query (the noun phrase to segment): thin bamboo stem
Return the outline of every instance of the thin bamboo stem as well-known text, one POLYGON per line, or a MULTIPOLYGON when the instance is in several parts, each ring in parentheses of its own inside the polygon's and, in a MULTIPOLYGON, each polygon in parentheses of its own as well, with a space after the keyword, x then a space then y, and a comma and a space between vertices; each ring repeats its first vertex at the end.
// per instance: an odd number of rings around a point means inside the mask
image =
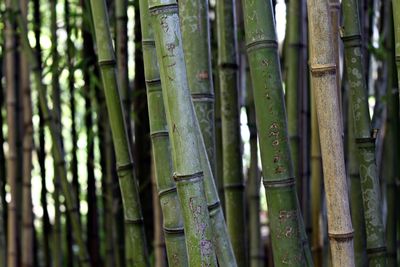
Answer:
POLYGON ((104 0, 100 1, 95 1, 90 1, 94 28, 94 33, 98 50, 98 62, 100 69, 105 95, 106 102, 114 145, 117 166, 117 170, 124 207, 125 225, 125 231, 127 239, 127 253, 126 258, 133 261, 126 263, 130 266, 148 266, 147 248, 142 215, 140 206, 139 195, 134 172, 134 166, 127 134, 127 130, 122 108, 119 92, 119 85, 117 82, 117 77, 115 57, 109 27, 108 16, 104 0))
POLYGON ((400 90, 400 40, 400 0, 392 0, 392 3, 393 7, 392 7, 394 26, 395 47, 395 60, 397 69, 398 85, 398 89, 400 90))
MULTIPOLYGON (((157 61, 157 57, 153 30, 150 17, 147 0, 140 0, 140 9, 142 33, 142 40, 144 68, 144 72, 146 81, 148 106, 150 127, 150 134, 152 142, 152 151, 155 169, 157 192, 159 200, 157 204, 161 203, 161 208, 163 215, 163 224, 168 261, 170 265, 179 266, 184 266, 188 264, 186 250, 183 218, 176 189, 175 183, 172 178, 173 172, 167 121, 164 107, 160 76, 157 61)), ((160 223, 156 221, 155 224, 160 223)))
POLYGON ((367 252, 369 260, 369 266, 386 266, 386 247, 383 224, 379 178, 376 168, 375 157, 375 138, 371 132, 370 125, 370 121, 367 97, 367 91, 366 80, 364 74, 364 64, 362 51, 361 34, 358 4, 356 0, 344 0, 342 6, 344 17, 342 38, 344 43, 345 64, 347 76, 349 80, 350 99, 352 110, 354 129, 354 138, 356 143, 363 201, 366 230, 367 252))
POLYGON ((324 179, 324 183, 326 195, 328 218, 328 224, 332 262, 332 266, 354 266, 353 230, 351 221, 343 151, 341 116, 339 110, 339 101, 336 93, 337 85, 336 75, 337 69, 335 62, 335 54, 332 45, 332 32, 329 18, 327 2, 322 0, 309 0, 307 3, 309 18, 310 50, 311 60, 310 58, 312 88, 315 98, 319 129, 323 164, 324 179))
POLYGON ((275 266, 282 266, 286 264, 296 266, 313 265, 308 256, 308 243, 305 238, 305 231, 296 194, 293 164, 291 158, 287 129, 286 114, 283 96, 282 82, 277 45, 273 10, 271 1, 253 1, 245 0, 244 4, 246 43, 253 86, 257 120, 257 128, 260 138, 260 147, 263 173, 270 218, 272 246, 275 266))
POLYGON ((183 216, 189 266, 217 266, 211 230, 210 216, 205 196, 205 175, 200 158, 202 154, 199 145, 200 130, 196 126, 196 117, 190 97, 186 74, 186 68, 183 55, 182 38, 179 26, 178 6, 176 1, 172 0, 167 1, 151 0, 149 6, 153 29, 155 33, 155 40, 157 55, 159 61, 164 102, 167 116, 168 127, 172 150, 174 175, 183 216))
MULTIPOLYGON (((32 109, 31 96, 29 63, 26 57, 20 57, 21 77, 21 82, 20 84, 23 96, 22 97, 24 134, 23 137, 23 173, 22 206, 22 232, 21 237, 23 241, 21 245, 22 266, 27 267, 32 267, 34 258, 34 236, 33 217, 32 202, 31 179, 32 162, 33 140, 32 109)), ((21 15, 26 22, 28 10, 28 1, 21 1, 21 15)))

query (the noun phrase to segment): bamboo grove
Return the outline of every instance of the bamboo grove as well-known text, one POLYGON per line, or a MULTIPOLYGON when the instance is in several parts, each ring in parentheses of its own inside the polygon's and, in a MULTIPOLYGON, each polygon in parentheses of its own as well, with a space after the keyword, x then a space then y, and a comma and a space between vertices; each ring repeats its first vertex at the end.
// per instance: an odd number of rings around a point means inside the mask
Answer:
POLYGON ((398 207, 400 178, 400 107, 399 103, 400 73, 400 0, 50 0, 1 0, 0 5, 0 267, 71 267, 75 266, 124 267, 208 266, 235 267, 293 266, 322 267, 400 266, 400 211, 398 207))

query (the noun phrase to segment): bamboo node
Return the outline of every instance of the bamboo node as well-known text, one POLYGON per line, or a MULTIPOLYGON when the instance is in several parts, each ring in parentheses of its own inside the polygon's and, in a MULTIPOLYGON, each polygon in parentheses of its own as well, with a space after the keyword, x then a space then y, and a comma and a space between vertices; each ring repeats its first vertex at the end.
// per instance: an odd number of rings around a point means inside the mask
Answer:
POLYGON ((395 60, 398 65, 400 62, 400 55, 396 55, 395 60))
POLYGON ((169 133, 168 135, 168 131, 164 130, 159 130, 161 131, 154 131, 150 133, 150 136, 153 140, 153 138, 168 137, 169 133))
POLYGON ((339 242, 346 242, 353 239, 354 235, 354 231, 350 231, 352 232, 344 233, 328 233, 329 240, 330 239, 331 239, 335 240, 339 242))
POLYGON ((246 49, 248 53, 249 53, 255 50, 263 48, 271 48, 276 49, 278 48, 278 44, 276 40, 258 40, 260 41, 256 41, 246 44, 246 49))
POLYGON ((125 224, 129 225, 134 224, 143 224, 144 222, 143 218, 141 217, 137 219, 131 219, 125 218, 125 224))
POLYGON ((341 37, 343 41, 345 47, 359 47, 362 45, 361 40, 361 35, 359 34, 349 35, 345 35, 345 31, 344 29, 341 37))
POLYGON ((157 79, 147 79, 145 80, 146 84, 148 87, 148 92, 155 91, 161 91, 161 89, 160 88, 154 89, 152 89, 156 86, 160 86, 161 84, 161 79, 159 78, 155 78, 157 79))
POLYGON ((328 63, 329 64, 311 64, 311 72, 313 76, 321 76, 328 73, 333 74, 337 73, 336 72, 336 64, 332 64, 328 63))
POLYGON ((178 4, 176 3, 172 3, 168 4, 159 4, 155 6, 150 7, 149 9, 149 13, 152 15, 156 15, 162 13, 164 13, 170 11, 175 12, 173 11, 178 11, 178 4))
POLYGON ((183 235, 184 233, 184 229, 183 227, 175 228, 169 228, 164 226, 163 229, 165 234, 168 235, 183 235))
POLYGON ((202 101, 207 102, 214 102, 214 94, 206 93, 192 93, 191 96, 193 101, 198 102, 202 101))
POLYGON ((134 162, 128 162, 130 163, 122 164, 118 164, 116 170, 117 168, 117 172, 119 173, 126 170, 132 170, 134 167, 134 162))
POLYGON ((231 184, 225 185, 222 187, 226 190, 243 190, 245 187, 246 186, 242 183, 237 183, 235 184, 231 184))
POLYGON ((203 172, 201 171, 193 174, 184 175, 180 175, 176 173, 173 174, 173 177, 176 182, 188 181, 191 180, 202 179, 203 177, 203 172))
POLYGON ((212 204, 208 205, 208 210, 210 213, 214 210, 218 209, 220 206, 220 202, 218 201, 212 204))
POLYGON ((177 192, 176 191, 176 187, 170 187, 172 188, 163 189, 165 190, 160 190, 158 193, 160 199, 164 196, 169 194, 177 192))
POLYGON ((143 39, 142 41, 142 45, 143 47, 146 46, 155 47, 155 43, 154 39, 143 39))
POLYGON ((370 255, 379 254, 386 254, 387 250, 386 246, 380 246, 382 247, 370 248, 365 249, 367 250, 367 253, 370 257, 370 255))
POLYGON ((98 60, 98 64, 100 67, 103 66, 114 66, 116 65, 116 61, 113 59, 100 59, 102 60, 98 60))
POLYGON ((289 178, 281 180, 264 180, 263 183, 266 189, 267 188, 277 188, 286 187, 290 187, 295 185, 295 178, 293 177, 291 178, 289 178))

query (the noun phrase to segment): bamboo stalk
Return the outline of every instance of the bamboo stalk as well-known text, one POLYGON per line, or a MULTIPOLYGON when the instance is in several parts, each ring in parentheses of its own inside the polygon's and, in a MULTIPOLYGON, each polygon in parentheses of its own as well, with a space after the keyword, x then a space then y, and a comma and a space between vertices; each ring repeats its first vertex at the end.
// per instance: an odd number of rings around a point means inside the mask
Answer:
MULTIPOLYGON (((52 262, 51 258, 50 247, 50 235, 52 231, 47 206, 47 199, 46 176, 45 161, 46 153, 45 149, 44 122, 43 115, 40 109, 40 103, 38 103, 39 115, 40 120, 39 123, 39 151, 37 152, 38 160, 40 168, 41 180, 41 184, 42 188, 41 193, 40 200, 43 211, 43 218, 42 222, 43 226, 43 229, 48 229, 48 231, 43 231, 43 239, 44 267, 50 267, 52 262)), ((34 29, 36 44, 34 48, 35 57, 39 67, 38 72, 42 73, 41 65, 42 67, 41 50, 40 40, 41 32, 41 23, 40 2, 39 0, 35 0, 33 4, 34 4, 34 23, 35 27, 34 29)))
MULTIPOLYGON (((354 229, 354 244, 355 266, 368 266, 368 260, 366 252, 366 243, 365 224, 362 195, 360 174, 359 173, 359 165, 357 159, 357 149, 354 134, 354 127, 352 111, 352 101, 347 101, 347 150, 347 165, 350 184, 350 199, 352 222, 354 229)), ((344 78, 342 84, 348 88, 347 78, 344 78)), ((347 88, 347 98, 350 99, 350 93, 347 88)))
MULTIPOLYGON (((6 191, 5 193, 6 175, 6 169, 5 171, 6 160, 3 147, 4 141, 3 125, 4 121, 2 115, 0 115, 0 266, 6 266, 7 262, 7 251, 6 242, 7 238, 6 223, 6 214, 7 206, 5 197, 6 191)), ((0 83, 0 114, 2 114, 4 103, 3 85, 4 84, 0 83)), ((4 58, 4 54, 0 54, 0 65, 3 66, 4 58)), ((4 78, 3 77, 3 69, 1 66, 0 71, 0 79, 4 78)))
POLYGON ((235 0, 227 0, 225 1, 219 1, 216 6, 217 18, 218 48, 219 81, 221 101, 221 116, 223 177, 226 220, 228 231, 233 247, 238 266, 247 266, 245 215, 244 194, 244 185, 242 168, 241 147, 241 141, 239 115, 238 84, 238 70, 236 14, 235 0))
POLYGON ((395 60, 397 69, 398 85, 398 89, 400 90, 400 40, 400 0, 392 0, 392 7, 394 26, 395 47, 395 60))
MULTIPOLYGON (((185 237, 183 229, 183 219, 178 197, 175 184, 172 178, 173 173, 167 122, 163 101, 161 86, 160 74, 158 69, 157 58, 153 29, 151 23, 147 0, 140 0, 140 9, 142 33, 142 46, 145 77, 146 81, 150 128, 150 134, 152 142, 152 151, 155 168, 155 173, 158 197, 163 215, 163 224, 168 261, 170 265, 179 266, 184 266, 188 265, 185 244, 185 237)), ((156 220, 155 224, 159 223, 156 220)))
POLYGON ((260 193, 261 175, 258 166, 258 144, 257 137, 256 118, 253 93, 249 68, 247 67, 246 85, 247 99, 247 103, 248 125, 250 133, 250 165, 248 171, 247 192, 248 190, 248 209, 249 217, 248 221, 249 227, 249 261, 251 267, 262 267, 264 263, 264 256, 262 251, 261 240, 260 210, 260 193))
MULTIPOLYGON (((384 20, 387 27, 385 46, 387 53, 387 67, 386 108, 387 112, 385 130, 385 134, 383 142, 383 155, 381 172, 386 181, 386 200, 387 206, 386 229, 387 253, 388 260, 387 265, 391 267, 393 266, 397 266, 397 226, 396 224, 399 219, 398 211, 395 203, 398 201, 396 179, 399 174, 398 161, 399 157, 398 150, 392 148, 397 148, 399 145, 398 139, 399 133, 399 119, 398 115, 399 107, 399 101, 398 90, 396 80, 397 76, 395 71, 396 66, 394 31, 394 22, 393 24, 395 14, 392 11, 389 3, 386 8, 386 13, 389 16, 384 20)), ((393 2, 393 8, 395 5, 393 0, 393 2)))
MULTIPOLYGON (((48 107, 45 92, 45 87, 42 82, 41 77, 41 73, 39 67, 37 58, 35 55, 34 51, 30 45, 27 35, 27 30, 20 16, 15 16, 18 26, 25 55, 28 57, 34 77, 35 83, 38 89, 40 105, 46 124, 49 128, 54 147, 53 154, 55 163, 57 161, 57 166, 61 180, 61 184, 68 212, 71 219, 73 233, 79 249, 79 256, 82 266, 88 266, 88 254, 82 238, 82 234, 79 225, 78 215, 76 211, 76 204, 67 179, 64 161, 64 153, 60 142, 59 141, 56 126, 53 116, 48 107)), ((12 8, 13 12, 17 14, 19 9, 19 5, 18 0, 14 0, 12 8)))
MULTIPOLYGON (((51 49, 51 54, 52 62, 51 69, 51 81, 54 121, 58 141, 63 148, 62 136, 61 113, 61 106, 59 78, 60 78, 59 71, 59 55, 57 49, 58 44, 57 31, 58 28, 57 23, 57 14, 56 9, 57 1, 51 1, 50 6, 50 11, 51 49)), ((54 257, 53 265, 56 267, 61 267, 64 261, 63 256, 62 244, 61 209, 60 196, 61 192, 60 176, 56 161, 54 161, 54 176, 53 180, 54 186, 53 196, 54 202, 54 209, 55 211, 52 238, 53 242, 52 249, 54 257)), ((53 154, 55 149, 56 144, 53 144, 53 154)))
POLYGON ((321 145, 322 158, 323 162, 324 182, 327 204, 329 236, 332 259, 332 266, 354 266, 353 230, 351 222, 343 152, 342 129, 338 97, 335 92, 337 87, 335 57, 334 51, 332 45, 332 32, 329 20, 327 1, 318 0, 309 0, 307 3, 308 8, 311 55, 311 73, 312 89, 315 94, 315 100, 316 104, 321 145))
POLYGON ((295 180, 289 145, 281 76, 275 29, 273 10, 271 1, 248 1, 244 1, 246 42, 254 93, 257 121, 257 128, 260 138, 260 147, 264 178, 263 182, 266 192, 269 211, 271 230, 272 247, 274 254, 274 266, 282 266, 286 264, 297 266, 312 265, 307 256, 307 241, 302 238, 305 232, 300 212, 295 186, 295 180))
POLYGON ((17 113, 16 109, 17 103, 17 85, 15 81, 16 65, 15 57, 16 53, 15 33, 14 29, 15 25, 11 19, 12 1, 9 0, 5 2, 6 9, 9 11, 8 18, 5 22, 5 66, 7 66, 5 78, 6 84, 6 107, 8 131, 8 136, 7 141, 9 148, 7 156, 7 182, 10 188, 11 201, 8 203, 7 242, 7 266, 12 267, 18 266, 18 250, 17 246, 18 240, 17 215, 17 175, 18 171, 17 152, 17 113))
POLYGON ((192 99, 207 151, 207 155, 212 169, 213 174, 215 174, 215 140, 214 117, 214 92, 211 72, 210 29, 208 15, 209 10, 208 5, 208 1, 202 0, 190 1, 184 0, 179 2, 179 13, 181 24, 181 28, 187 73, 188 83, 191 93, 192 99))
POLYGON ((211 225, 205 195, 204 177, 201 158, 202 154, 198 143, 200 132, 196 125, 196 119, 189 92, 184 61, 181 34, 179 26, 178 7, 176 1, 172 0, 166 1, 153 0, 148 2, 154 32, 157 55, 159 61, 164 102, 166 110, 169 133, 171 140, 174 170, 174 177, 183 215, 189 266, 216 266, 216 261, 212 239, 211 225))
POLYGON ((112 45, 112 40, 110 35, 108 18, 105 1, 90 1, 94 28, 94 33, 98 50, 98 61, 102 78, 111 129, 114 145, 117 166, 117 170, 124 207, 125 225, 125 229, 127 240, 127 253, 126 258, 133 261, 126 264, 137 266, 148 266, 147 248, 142 215, 141 212, 138 190, 134 173, 132 156, 127 136, 127 129, 125 123, 117 81, 114 51, 112 45))
POLYGON ((344 50, 346 71, 349 81, 350 98, 352 109, 354 129, 354 135, 357 148, 357 157, 359 165, 366 228, 367 252, 369 260, 369 266, 386 266, 386 248, 383 224, 379 179, 376 168, 375 157, 375 137, 371 136, 370 121, 368 106, 366 81, 364 75, 363 57, 362 53, 361 38, 358 4, 356 0, 345 0, 342 4, 344 19, 344 28, 342 38, 345 46, 344 50))
MULTIPOLYGON (((23 129, 23 168, 22 211, 22 229, 21 238, 23 241, 21 245, 22 266, 27 267, 32 267, 34 264, 34 236, 33 217, 32 202, 31 179, 32 162, 33 140, 32 109, 31 96, 29 63, 26 57, 20 57, 21 82, 20 85, 22 93, 23 121, 24 128, 23 129)), ((28 6, 28 1, 21 1, 21 15, 25 21, 27 20, 28 6)))

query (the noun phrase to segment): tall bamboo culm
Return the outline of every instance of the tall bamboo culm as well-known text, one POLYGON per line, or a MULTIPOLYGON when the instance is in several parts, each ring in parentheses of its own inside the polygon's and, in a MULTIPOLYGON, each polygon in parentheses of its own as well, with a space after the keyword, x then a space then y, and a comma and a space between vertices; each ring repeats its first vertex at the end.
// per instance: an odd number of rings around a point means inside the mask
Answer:
POLYGON ((264 181, 269 209, 272 245, 275 266, 283 266, 287 264, 291 266, 312 266, 312 260, 306 259, 307 251, 302 247, 308 247, 307 242, 303 243, 302 236, 305 231, 300 212, 296 191, 293 164, 291 159, 287 128, 285 105, 284 104, 282 82, 276 36, 273 10, 271 1, 253 1, 245 0, 243 9, 245 20, 246 44, 253 86, 257 120, 257 128, 260 138, 260 147, 264 181), (285 234, 289 230, 291 234, 285 234))
POLYGON ((342 7, 344 17, 342 38, 344 43, 345 66, 349 84, 350 98, 352 110, 354 128, 354 134, 357 150, 357 158, 359 166, 366 229, 367 251, 369 262, 369 266, 386 266, 386 248, 383 223, 379 179, 376 168, 375 157, 375 139, 370 127, 370 121, 367 97, 367 87, 364 72, 359 13, 357 0, 343 0, 342 7))
POLYGON ((344 160, 341 119, 340 117, 338 97, 336 93, 337 84, 336 75, 337 68, 335 62, 335 56, 332 46, 332 33, 328 11, 328 3, 323 0, 308 0, 307 5, 309 20, 311 80, 313 92, 315 96, 316 107, 320 137, 324 177, 324 182, 327 204, 329 236, 333 267, 340 266, 354 266, 353 230, 351 221, 344 160))
POLYGON ((7 156, 7 183, 10 188, 10 193, 11 199, 7 207, 8 211, 7 224, 7 266, 12 267, 18 267, 18 255, 17 246, 18 238, 17 215, 17 175, 18 171, 17 150, 16 146, 17 138, 17 113, 16 115, 17 97, 16 91, 17 89, 17 85, 15 81, 16 65, 16 51, 15 24, 12 20, 13 3, 12 0, 7 0, 5 3, 8 18, 5 23, 5 66, 7 66, 5 78, 6 82, 6 108, 8 131, 8 136, 7 140, 9 148, 7 156))
MULTIPOLYGON (((32 162, 33 140, 32 109, 31 96, 29 63, 26 57, 20 57, 21 82, 20 83, 22 94, 23 118, 23 162, 22 160, 23 167, 22 216, 22 231, 21 238, 23 241, 21 245, 22 266, 27 267, 31 267, 35 264, 33 263, 34 255, 34 237, 33 214, 32 205, 31 178, 32 162)), ((21 1, 21 15, 26 22, 28 10, 28 1, 21 1)))
POLYGON ((152 142, 152 147, 157 189, 163 215, 163 225, 168 261, 170 265, 179 266, 186 266, 188 263, 186 251, 183 217, 181 211, 175 183, 172 178, 173 174, 168 127, 163 100, 160 75, 159 71, 153 31, 151 23, 147 0, 140 0, 140 14, 142 34, 142 46, 144 66, 145 66, 144 72, 146 81, 150 128, 150 134, 152 142))
POLYGON ((198 140, 200 132, 196 124, 196 117, 191 100, 187 81, 185 64, 183 54, 182 38, 180 29, 177 2, 173 0, 166 1, 150 0, 149 7, 153 28, 155 35, 155 40, 158 62, 159 62, 163 91, 164 105, 166 110, 169 134, 171 142, 174 174, 175 181, 183 215, 189 266, 217 266, 214 250, 209 214, 205 196, 204 181, 204 175, 200 158, 200 149, 198 145, 198 140))
POLYGON ((238 56, 235 0, 224 0, 217 2, 216 9, 218 41, 218 68, 221 105, 222 152, 223 162, 223 176, 225 207, 226 221, 229 235, 231 239, 238 266, 247 266, 246 230, 245 225, 244 186, 242 168, 241 141, 239 115, 238 84, 238 56))
POLYGON ((398 89, 400 90, 400 40, 400 0, 392 0, 392 7, 394 26, 395 47, 395 58, 397 70, 398 84, 398 89))
POLYGON ((117 79, 116 64, 110 31, 108 16, 104 0, 98 1, 90 0, 94 29, 94 33, 97 47, 98 59, 105 96, 114 146, 117 166, 117 170, 124 207, 125 231, 127 239, 127 253, 133 256, 126 255, 126 259, 132 259, 133 262, 128 262, 128 266, 148 266, 148 256, 144 231, 143 219, 139 200, 139 196, 136 179, 134 173, 134 164, 132 158, 131 151, 128 139, 128 134, 124 117, 117 79))
MULTIPOLYGON (((0 175, 0 245, 3 249, 0 252, 0 266, 6 266, 7 262, 7 255, 6 238, 7 240, 6 231, 6 212, 7 206, 5 198, 6 171, 5 169, 6 161, 4 152, 3 145, 5 141, 2 126, 4 122, 2 114, 0 116, 0 175)), ((4 100, 4 89, 3 84, 0 84, 0 115, 3 109, 5 101, 4 100)), ((4 53, 0 57, 0 65, 3 66, 4 60, 4 53)), ((3 68, 0 68, 0 77, 2 78, 4 74, 3 68)))
MULTIPOLYGON (((42 82, 40 69, 36 55, 29 43, 26 26, 21 16, 15 16, 18 26, 22 44, 24 55, 28 58, 34 78, 35 85, 38 91, 40 106, 46 124, 50 131, 51 139, 54 145, 53 150, 54 161, 56 162, 59 173, 67 210, 71 219, 73 233, 78 249, 79 259, 83 267, 89 267, 89 257, 83 241, 83 236, 80 228, 75 200, 67 178, 64 160, 64 153, 59 139, 58 138, 58 134, 52 112, 49 110, 45 93, 45 87, 42 82)), ((18 14, 19 10, 19 0, 13 0, 12 5, 12 9, 13 13, 18 14)))
POLYGON ((188 82, 197 118, 199 122, 206 148, 208 157, 213 174, 215 175, 216 164, 215 155, 215 140, 214 117, 214 93, 211 66, 210 37, 210 30, 208 13, 209 11, 207 0, 193 1, 183 0, 179 2, 179 13, 181 24, 181 28, 188 82))
POLYGON ((262 267, 265 259, 262 250, 261 242, 260 207, 260 196, 261 174, 258 165, 258 144, 257 137, 256 118, 253 93, 249 67, 247 65, 246 78, 247 105, 248 124, 250 135, 250 165, 248 170, 247 191, 248 211, 249 217, 248 221, 249 245, 249 266, 254 267, 262 267))
POLYGON ((397 241, 396 243, 398 232, 397 227, 397 223, 399 219, 398 208, 395 203, 398 203, 398 191, 396 183, 396 180, 399 174, 399 169, 398 164, 399 156, 398 149, 393 149, 399 147, 398 137, 399 135, 399 98, 398 96, 399 92, 397 87, 396 78, 398 79, 396 73, 394 29, 394 18, 390 3, 388 3, 386 7, 388 16, 385 18, 386 30, 385 46, 387 53, 387 71, 386 106, 387 114, 385 128, 385 134, 383 142, 383 155, 381 171, 386 183, 386 199, 387 207, 386 228, 387 254, 388 260, 387 265, 391 267, 397 266, 397 241))

